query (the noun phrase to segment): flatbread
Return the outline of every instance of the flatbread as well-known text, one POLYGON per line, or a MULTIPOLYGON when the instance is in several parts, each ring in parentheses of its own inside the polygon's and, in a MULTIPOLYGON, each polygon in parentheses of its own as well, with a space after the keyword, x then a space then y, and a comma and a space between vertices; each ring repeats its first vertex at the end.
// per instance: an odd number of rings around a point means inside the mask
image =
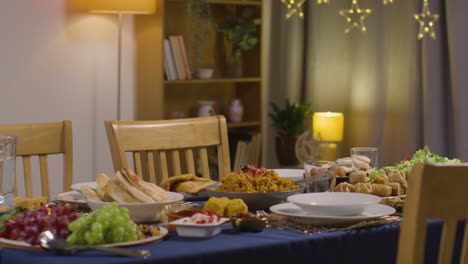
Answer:
POLYGON ((191 181, 181 181, 176 183, 171 189, 172 189, 176 192, 187 193, 192 193, 192 194, 201 192, 202 191, 208 186, 216 183, 216 182, 209 180, 211 181, 193 181, 189 180, 191 181))
POLYGON ((182 174, 184 175, 173 176, 160 183, 161 187, 168 191, 172 191, 186 193, 197 193, 203 191, 207 186, 217 183, 209 179, 205 178, 198 177, 192 174, 182 174))
POLYGON ((169 200, 172 198, 169 193, 168 193, 162 188, 151 183, 147 182, 146 182, 139 177, 132 171, 126 168, 122 169, 122 174, 125 179, 126 180, 134 187, 136 188, 152 199, 152 200, 157 202, 162 201, 169 200))

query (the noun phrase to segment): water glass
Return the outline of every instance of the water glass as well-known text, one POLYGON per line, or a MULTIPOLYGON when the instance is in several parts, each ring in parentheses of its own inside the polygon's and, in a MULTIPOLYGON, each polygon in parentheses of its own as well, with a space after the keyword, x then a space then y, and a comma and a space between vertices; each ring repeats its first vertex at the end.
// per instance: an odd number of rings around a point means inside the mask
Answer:
POLYGON ((306 187, 306 192, 324 192, 329 190, 333 181, 335 175, 334 166, 334 162, 320 161, 308 161, 304 163, 305 174, 304 172, 306 187))
POLYGON ((13 209, 13 197, 15 186, 15 179, 16 157, 16 137, 7 135, 0 135, 0 200, 0 213, 8 212, 13 209))
POLYGON ((378 148, 372 147, 354 147, 356 148, 351 148, 351 157, 352 167, 353 171, 355 171, 362 170, 360 171, 376 170, 378 166, 378 148))

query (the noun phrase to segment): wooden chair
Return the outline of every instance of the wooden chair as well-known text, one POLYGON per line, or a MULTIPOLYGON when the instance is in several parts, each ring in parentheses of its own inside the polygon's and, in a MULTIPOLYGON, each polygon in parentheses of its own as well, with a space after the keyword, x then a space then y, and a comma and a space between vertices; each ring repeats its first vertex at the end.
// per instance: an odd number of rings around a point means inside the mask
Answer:
MULTIPOLYGON (((63 154, 63 190, 69 190, 73 180, 73 147, 72 122, 66 120, 62 122, 47 123, 25 124, 0 125, 0 134, 16 136, 16 157, 22 157, 23 165, 25 191, 26 197, 33 197, 33 185, 32 156, 38 156, 41 181, 41 186, 42 196, 50 197, 50 184, 48 164, 48 155, 63 154)), ((17 194, 17 185, 14 193, 17 194)))
POLYGON ((151 121, 105 121, 105 125, 115 172, 124 167, 128 168, 129 164, 126 157, 126 153, 132 153, 136 173, 148 181, 156 184, 170 176, 179 175, 185 173, 190 173, 196 175, 196 165, 201 168, 202 176, 210 179, 209 157, 208 150, 212 148, 216 150, 219 177, 221 178, 230 172, 230 162, 226 120, 223 115, 209 117, 151 121), (198 165, 197 160, 201 161, 198 165))
MULTIPOLYGON (((399 240, 397 262, 401 264, 413 263, 412 264, 424 263, 424 252, 426 237, 426 219, 443 219, 444 223, 439 251, 438 263, 452 263, 452 259, 455 237, 457 226, 457 221, 461 219, 468 219, 468 164, 444 165, 417 164, 413 168, 409 177, 409 187, 404 208, 399 240)), ((468 225, 465 221, 464 241, 462 247, 461 259, 460 263, 468 264, 468 225)))

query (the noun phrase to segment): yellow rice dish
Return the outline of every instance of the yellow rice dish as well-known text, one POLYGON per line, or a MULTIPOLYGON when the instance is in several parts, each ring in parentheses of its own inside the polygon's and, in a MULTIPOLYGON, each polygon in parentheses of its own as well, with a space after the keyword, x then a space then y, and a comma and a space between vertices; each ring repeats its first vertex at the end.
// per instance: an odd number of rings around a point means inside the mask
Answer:
POLYGON ((281 192, 285 191, 296 190, 300 188, 300 186, 296 184, 291 179, 279 177, 274 170, 270 170, 263 168, 256 168, 252 166, 246 166, 237 172, 232 172, 222 179, 222 185, 216 190, 220 191, 253 193, 256 192, 281 192))

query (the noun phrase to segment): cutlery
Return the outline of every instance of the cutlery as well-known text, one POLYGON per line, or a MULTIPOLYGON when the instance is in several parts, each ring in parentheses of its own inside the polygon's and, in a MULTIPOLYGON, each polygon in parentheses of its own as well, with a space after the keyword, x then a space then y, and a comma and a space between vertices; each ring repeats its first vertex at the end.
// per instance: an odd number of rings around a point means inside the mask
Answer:
POLYGON ((132 257, 137 257, 146 258, 150 256, 149 251, 145 250, 137 250, 135 251, 127 249, 121 248, 114 248, 95 245, 96 246, 79 246, 73 245, 69 243, 65 240, 61 238, 56 237, 51 231, 43 231, 39 236, 40 245, 43 249, 57 252, 57 253, 65 255, 72 255, 80 251, 85 250, 97 250, 115 254, 123 256, 132 257))

